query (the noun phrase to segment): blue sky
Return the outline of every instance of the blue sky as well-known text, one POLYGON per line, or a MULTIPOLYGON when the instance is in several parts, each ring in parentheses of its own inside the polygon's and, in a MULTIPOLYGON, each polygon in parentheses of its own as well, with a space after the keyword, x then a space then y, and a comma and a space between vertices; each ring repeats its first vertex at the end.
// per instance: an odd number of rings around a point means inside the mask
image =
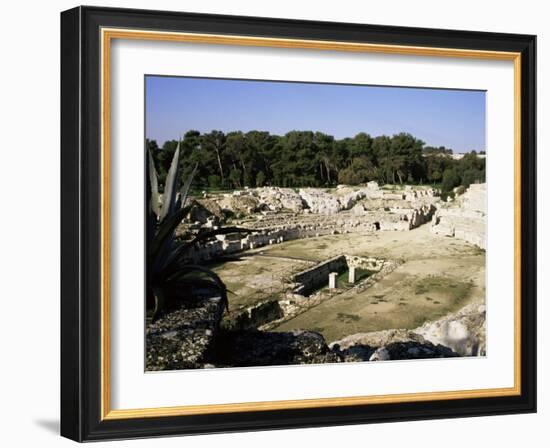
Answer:
POLYGON ((176 139, 190 129, 206 132, 213 130, 234 131, 264 130, 280 136, 291 130, 308 130, 324 132, 337 138, 352 137, 362 131, 374 136, 394 134, 400 132, 408 132, 430 145, 451 147, 456 152, 466 152, 472 150, 485 150, 485 92, 453 90, 280 82, 146 76, 146 137, 155 140, 161 145, 167 140, 176 139))

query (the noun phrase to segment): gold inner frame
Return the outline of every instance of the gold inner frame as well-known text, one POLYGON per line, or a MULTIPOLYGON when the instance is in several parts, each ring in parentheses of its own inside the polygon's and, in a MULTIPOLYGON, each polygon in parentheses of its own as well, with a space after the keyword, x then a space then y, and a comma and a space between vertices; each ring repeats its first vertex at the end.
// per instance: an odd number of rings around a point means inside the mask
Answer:
POLYGON ((477 50, 328 41, 185 33, 148 31, 129 29, 101 28, 101 230, 101 398, 101 420, 193 415, 221 413, 359 405, 510 396, 521 394, 521 175, 521 53, 477 50), (513 61, 514 65, 514 258, 514 387, 503 388, 414 393, 292 400, 178 406, 131 409, 111 409, 110 404, 111 391, 110 386, 110 219, 110 52, 112 39, 121 39, 264 47, 408 55, 500 60, 513 61))

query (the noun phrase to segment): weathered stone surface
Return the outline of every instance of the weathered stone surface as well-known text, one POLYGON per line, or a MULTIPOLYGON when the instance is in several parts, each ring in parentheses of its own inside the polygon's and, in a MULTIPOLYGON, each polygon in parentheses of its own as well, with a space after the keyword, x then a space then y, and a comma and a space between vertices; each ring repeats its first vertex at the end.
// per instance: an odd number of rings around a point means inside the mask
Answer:
POLYGON ((191 222, 198 222, 202 224, 206 224, 210 220, 213 218, 218 219, 210 210, 199 202, 194 200, 190 211, 185 218, 191 222))
POLYGON ((436 321, 428 322, 413 330, 396 329, 349 335, 341 340, 332 342, 329 346, 347 361, 360 360, 414 359, 421 358, 459 356, 484 356, 486 352, 486 315, 485 306, 478 302, 467 305, 457 312, 448 315, 436 321))
POLYGON ((214 199, 200 198, 202 199, 198 199, 195 201, 205 208, 213 215, 220 219, 223 218, 223 212, 217 201, 213 200, 214 199))
POLYGON ((307 188, 296 191, 290 188, 268 187, 241 190, 228 194, 211 194, 204 198, 197 200, 198 205, 188 217, 187 222, 178 228, 178 234, 188 238, 201 227, 212 228, 222 224, 227 217, 245 221, 236 224, 257 231, 242 238, 240 242, 227 239, 223 241, 209 241, 194 247, 190 254, 189 260, 196 263, 213 259, 222 255, 296 239, 343 233, 378 231, 376 230, 408 231, 430 220, 435 210, 435 204, 439 201, 436 191, 428 188, 408 186, 395 192, 380 189, 376 183, 369 182, 366 187, 341 186, 335 189, 307 188))
POLYGON ((299 194, 313 214, 325 214, 329 215, 337 213, 344 208, 337 197, 320 189, 310 188, 305 189, 300 189, 299 194))
MULTIPOLYGON (((235 367, 346 362, 355 362, 422 359, 485 355, 485 309, 479 305, 472 304, 451 315, 413 330, 396 329, 374 332, 353 334, 328 345, 322 335, 313 331, 299 330, 288 332, 273 332, 253 330, 236 330, 236 326, 223 330, 219 329, 222 313, 221 299, 202 300, 198 307, 183 308, 148 326, 146 334, 147 347, 146 370, 167 370, 215 367, 235 367)), ((261 306, 254 311, 261 314, 270 313, 272 308, 263 310, 261 306)))
POLYGON ((439 358, 454 357, 459 356, 449 348, 439 344, 435 344, 426 340, 420 335, 414 332, 406 330, 386 330, 377 332, 355 334, 330 344, 330 348, 342 358, 346 362, 375 361, 439 358))
POLYGON ((331 347, 338 345, 341 350, 346 349, 358 345, 366 345, 377 348, 380 347, 385 346, 391 343, 412 341, 419 342, 425 342, 424 338, 420 335, 409 330, 399 329, 390 329, 392 330, 387 330, 363 333, 358 333, 350 335, 340 340, 332 342, 330 345, 331 347))
POLYGON ((247 308, 233 311, 230 312, 229 317, 225 319, 224 324, 225 328, 233 330, 245 330, 257 328, 265 324, 283 317, 284 313, 278 301, 276 300, 266 300, 247 308))
POLYGON ((276 211, 280 211, 284 209, 296 212, 302 211, 304 207, 303 201, 300 195, 292 189, 288 188, 272 187, 264 187, 262 188, 258 188, 254 190, 254 194, 257 195, 261 203, 266 204, 269 210, 276 211))
POLYGON ((296 283, 296 287, 291 291, 295 294, 307 295, 312 291, 328 283, 331 272, 341 272, 347 268, 347 263, 346 258, 343 254, 329 259, 296 274, 292 278, 292 282, 296 283))
POLYGON ((449 347, 461 356, 484 356, 486 353, 486 314, 485 305, 478 303, 473 303, 464 307, 456 313, 453 313, 433 322, 429 322, 414 330, 418 334, 422 335, 425 339, 437 344, 442 344, 449 347))
POLYGON ((226 332, 218 340, 215 351, 211 359, 212 363, 219 367, 228 366, 242 367, 251 366, 306 364, 340 362, 340 357, 329 349, 322 335, 315 332, 298 330, 291 332, 264 332, 260 331, 226 332))
POLYGON ((431 227, 431 232, 445 236, 455 237, 475 245, 482 249, 486 249, 486 184, 472 184, 465 193, 460 196, 455 200, 441 206, 433 216, 431 227))
POLYGON ((146 326, 146 370, 152 371, 157 370, 173 370, 199 368, 203 367, 204 360, 219 329, 219 324, 224 308, 221 297, 214 298, 204 299, 188 307, 183 307, 146 326))
POLYGON ((218 204, 222 210, 226 210, 230 211, 236 215, 246 215, 254 213, 257 211, 260 204, 259 199, 247 192, 248 193, 237 195, 232 195, 228 194, 223 196, 222 198, 218 200, 218 204))
POLYGON ((368 361, 404 360, 419 359, 442 358, 457 357, 458 355, 449 348, 442 345, 435 345, 427 341, 423 342, 409 341, 404 342, 394 342, 376 350, 368 361))

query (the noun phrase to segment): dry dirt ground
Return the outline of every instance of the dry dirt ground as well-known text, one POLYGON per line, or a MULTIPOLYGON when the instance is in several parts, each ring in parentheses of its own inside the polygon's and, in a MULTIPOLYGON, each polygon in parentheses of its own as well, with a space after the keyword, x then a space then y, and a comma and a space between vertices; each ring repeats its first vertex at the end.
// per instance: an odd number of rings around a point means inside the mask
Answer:
POLYGON ((230 310, 252 305, 268 298, 282 298, 285 289, 284 284, 292 275, 316 264, 316 262, 269 255, 264 251, 252 251, 226 259, 230 261, 210 265, 211 269, 221 277, 229 291, 229 304, 230 310))
POLYGON ((379 232, 328 236, 291 241, 258 249, 236 259, 213 267, 233 293, 229 298, 231 308, 246 306, 269 297, 282 296, 283 280, 289 278, 291 274, 304 269, 316 262, 341 254, 379 257, 389 259, 402 259, 404 263, 370 288, 360 293, 351 290, 345 291, 279 326, 274 331, 285 331, 295 329, 307 329, 321 332, 328 341, 336 340, 350 334, 396 328, 415 328, 427 321, 434 320, 473 301, 483 301, 485 296, 485 252, 472 245, 456 239, 432 234, 427 224, 408 232, 379 232))

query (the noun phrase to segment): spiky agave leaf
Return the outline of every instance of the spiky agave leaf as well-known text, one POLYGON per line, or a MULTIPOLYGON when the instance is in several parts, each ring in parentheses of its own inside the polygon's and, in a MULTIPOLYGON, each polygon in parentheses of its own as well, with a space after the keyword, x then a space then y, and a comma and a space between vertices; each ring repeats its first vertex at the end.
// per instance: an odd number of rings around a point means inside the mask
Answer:
POLYGON ((170 168, 166 178, 163 196, 163 202, 159 220, 162 221, 175 211, 176 197, 178 191, 179 175, 180 141, 178 144, 172 160, 170 168))
POLYGON ((189 190, 198 165, 197 163, 183 184, 182 188, 178 192, 179 178, 180 142, 176 148, 166 180, 162 207, 153 211, 153 205, 158 203, 158 179, 151 153, 149 151, 149 170, 150 188, 147 193, 151 205, 149 225, 152 230, 148 246, 148 265, 147 270, 149 290, 154 303, 153 320, 172 307, 178 306, 188 293, 199 288, 208 288, 215 289, 221 296, 224 306, 228 309, 227 288, 218 275, 206 267, 189 263, 187 252, 196 244, 218 235, 238 232, 243 233, 248 233, 252 230, 233 227, 212 230, 200 233, 193 240, 183 243, 176 242, 174 234, 177 227, 192 207, 193 203, 187 205, 189 190), (156 195, 157 201, 153 202, 156 195))
POLYGON ((158 176, 152 155, 149 149, 147 149, 148 157, 148 170, 150 189, 150 193, 149 204, 152 211, 153 211, 157 218, 161 215, 158 186, 158 176))
POLYGON ((188 192, 198 166, 197 163, 193 170, 187 178, 177 200, 172 213, 159 224, 155 237, 150 246, 151 255, 155 257, 154 270, 159 271, 167 265, 167 259, 171 256, 169 252, 173 244, 173 235, 177 226, 190 210, 193 204, 185 206, 188 192))
POLYGON ((190 210, 193 205, 189 205, 177 211, 165 220, 159 223, 157 230, 149 247, 148 256, 150 259, 150 266, 152 269, 151 275, 156 275, 163 269, 166 267, 166 261, 170 255, 170 251, 175 244, 174 237, 175 230, 183 218, 190 210))
POLYGON ((152 320, 153 322, 157 320, 161 313, 166 307, 166 299, 162 288, 153 286, 152 288, 152 292, 154 299, 154 304, 155 302, 154 308, 152 314, 152 320))
POLYGON ((192 171, 184 183, 179 193, 178 201, 179 203, 178 208, 184 207, 187 201, 189 190, 193 179, 195 175, 196 171, 198 167, 198 163, 196 163, 192 171))

